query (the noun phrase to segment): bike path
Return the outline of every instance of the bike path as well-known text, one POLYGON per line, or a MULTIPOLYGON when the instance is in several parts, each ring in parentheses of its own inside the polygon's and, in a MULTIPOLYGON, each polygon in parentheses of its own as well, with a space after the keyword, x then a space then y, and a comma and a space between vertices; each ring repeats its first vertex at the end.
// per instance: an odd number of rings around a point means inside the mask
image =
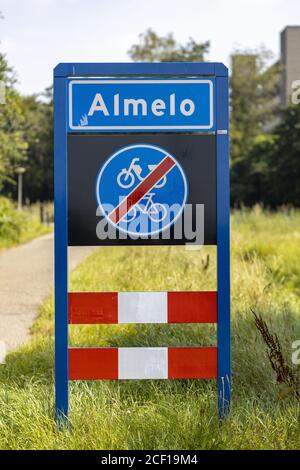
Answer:
MULTIPOLYGON (((52 233, 38 238, 26 244, 4 251, 0 253, 0 296, 1 300, 0 311, 0 356, 5 354, 5 351, 13 350, 26 341, 29 337, 29 330, 36 317, 40 305, 51 291, 53 287, 54 271, 54 249, 53 251, 54 237, 52 233)), ((81 261, 94 251, 97 247, 71 247, 69 250, 69 270, 74 269, 78 264, 81 261)))

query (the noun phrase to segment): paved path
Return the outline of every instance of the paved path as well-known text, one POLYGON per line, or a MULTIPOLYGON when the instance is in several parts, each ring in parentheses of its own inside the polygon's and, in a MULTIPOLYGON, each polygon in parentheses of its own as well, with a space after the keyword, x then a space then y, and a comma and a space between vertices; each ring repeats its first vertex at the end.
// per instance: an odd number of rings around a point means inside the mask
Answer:
MULTIPOLYGON (((53 285, 53 233, 36 239, 24 245, 1 252, 0 253, 0 347, 3 355, 3 349, 12 350, 27 340, 29 336, 29 329, 33 322, 37 314, 39 306, 50 292, 53 285)), ((77 264, 96 249, 95 247, 70 247, 69 265, 69 269, 73 269, 77 264)))

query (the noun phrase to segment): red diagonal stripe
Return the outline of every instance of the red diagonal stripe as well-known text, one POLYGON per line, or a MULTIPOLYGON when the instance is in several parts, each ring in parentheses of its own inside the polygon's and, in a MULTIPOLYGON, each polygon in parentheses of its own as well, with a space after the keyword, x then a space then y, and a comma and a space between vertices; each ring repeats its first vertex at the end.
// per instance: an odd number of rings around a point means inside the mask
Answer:
POLYGON ((122 201, 108 216, 111 221, 116 224, 129 212, 131 208, 139 202, 155 185, 175 164, 174 160, 170 156, 166 156, 158 165, 155 169, 154 168, 145 179, 137 185, 135 189, 125 198, 122 201))

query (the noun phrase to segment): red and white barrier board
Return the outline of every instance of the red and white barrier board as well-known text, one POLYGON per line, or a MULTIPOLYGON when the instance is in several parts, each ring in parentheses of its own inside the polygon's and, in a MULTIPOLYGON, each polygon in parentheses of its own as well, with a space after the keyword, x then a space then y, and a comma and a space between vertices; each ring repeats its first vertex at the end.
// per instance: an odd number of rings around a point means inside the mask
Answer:
MULTIPOLYGON (((127 348, 69 348, 69 379, 74 380, 119 379, 169 379, 192 378, 217 378, 217 347, 199 348, 135 347, 127 348)), ((82 292, 78 293, 69 293, 69 324, 111 324, 142 323, 217 323, 217 292, 134 292, 90 293, 82 292)))
POLYGON ((208 292, 132 292, 90 293, 81 292, 68 294, 69 306, 69 324, 98 324, 155 323, 217 323, 217 293, 210 291, 208 292))
POLYGON ((69 349, 69 380, 121 379, 183 379, 187 378, 200 379, 215 379, 217 376, 217 347, 192 347, 188 348, 182 347, 175 348, 159 347, 155 348, 151 347, 144 348, 138 347, 128 348, 73 348, 69 349))

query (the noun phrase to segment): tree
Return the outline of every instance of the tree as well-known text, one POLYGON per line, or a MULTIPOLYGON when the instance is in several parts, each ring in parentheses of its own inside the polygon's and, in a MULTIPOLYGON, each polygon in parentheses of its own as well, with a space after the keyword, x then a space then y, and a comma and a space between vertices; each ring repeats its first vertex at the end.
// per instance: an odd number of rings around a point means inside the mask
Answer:
POLYGON ((172 33, 170 33, 165 36, 158 36, 152 29, 148 29, 143 33, 139 35, 139 43, 132 46, 128 52, 129 55, 132 60, 138 62, 200 62, 204 60, 204 56, 209 50, 210 44, 208 41, 204 43, 198 43, 193 39, 191 37, 185 45, 178 43, 174 38, 172 33))
POLYGON ((274 143, 273 150, 270 154, 269 159, 269 170, 270 174, 269 179, 269 193, 270 205, 275 206, 284 204, 300 207, 300 105, 292 105, 284 110, 281 116, 281 120, 274 132, 274 143))
POLYGON ((24 197, 32 201, 53 200, 53 116, 52 89, 48 88, 42 97, 34 95, 23 98, 25 113, 24 133, 28 144, 28 156, 26 172, 24 176, 24 197))
MULTIPOLYGON (((278 120, 279 110, 278 102, 279 90, 279 79, 280 67, 278 63, 268 66, 271 56, 269 52, 264 50, 256 52, 239 52, 232 55, 231 96, 231 145, 230 149, 231 161, 232 203, 240 203, 249 196, 249 175, 246 171, 254 168, 250 158, 260 158, 256 153, 260 147, 265 152, 265 146, 269 146, 268 135, 278 120)), ((260 161, 256 164, 262 168, 263 154, 260 161)))
POLYGON ((4 56, 0 54, 0 78, 5 84, 5 94, 6 102, 0 106, 0 188, 2 193, 15 198, 17 197, 16 168, 22 164, 27 169, 24 175, 23 196, 31 201, 53 200, 53 131, 52 88, 47 89, 42 97, 34 95, 26 97, 20 96, 14 88, 15 78, 13 71, 9 67, 4 56))
POLYGON ((252 146, 255 138, 260 134, 265 133, 267 127, 274 122, 278 109, 279 83, 279 76, 280 68, 278 63, 268 67, 271 55, 268 51, 262 50, 258 52, 251 52, 236 53, 232 55, 232 74, 230 83, 231 87, 231 155, 233 159, 242 158, 246 155, 252 146))
POLYGON ((0 190, 6 181, 14 182, 14 175, 16 167, 25 161, 28 147, 27 143, 24 137, 23 129, 24 121, 24 111, 22 99, 14 88, 15 78, 12 69, 9 68, 5 56, 0 53, 0 80, 4 83, 5 91, 5 103, 0 104, 0 190))
POLYGON ((266 135, 262 134, 255 138, 252 146, 248 151, 247 158, 237 158, 232 164, 231 179, 232 195, 232 205, 242 206, 241 205, 251 206, 257 203, 262 203, 266 205, 271 205, 270 194, 270 157, 274 150, 274 141, 275 139, 273 135, 266 135))
POLYGON ((270 134, 262 135, 256 138, 253 145, 248 154, 248 158, 238 159, 235 163, 235 170, 234 175, 240 175, 235 181, 235 194, 239 202, 250 206, 256 203, 262 203, 266 206, 273 208, 283 205, 290 205, 300 207, 300 105, 292 106, 282 111, 281 117, 280 121, 270 134))

